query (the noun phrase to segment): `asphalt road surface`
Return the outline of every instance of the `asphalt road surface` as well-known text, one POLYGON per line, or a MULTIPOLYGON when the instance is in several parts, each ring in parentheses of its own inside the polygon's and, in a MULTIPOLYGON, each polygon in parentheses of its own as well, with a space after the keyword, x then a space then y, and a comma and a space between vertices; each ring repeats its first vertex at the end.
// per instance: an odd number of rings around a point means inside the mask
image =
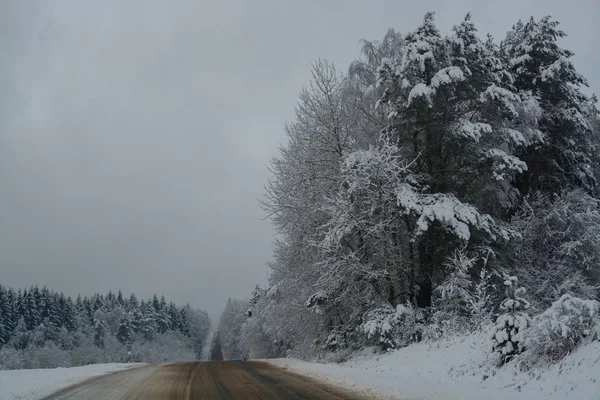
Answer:
POLYGON ((346 390, 325 385, 303 376, 292 373, 263 362, 245 362, 226 361, 222 362, 195 362, 145 366, 91 379, 53 394, 43 400, 194 400, 204 399, 215 400, 225 399, 229 400, 236 399, 250 400, 259 399, 291 399, 306 400, 310 399, 355 400, 363 400, 367 398, 346 390))

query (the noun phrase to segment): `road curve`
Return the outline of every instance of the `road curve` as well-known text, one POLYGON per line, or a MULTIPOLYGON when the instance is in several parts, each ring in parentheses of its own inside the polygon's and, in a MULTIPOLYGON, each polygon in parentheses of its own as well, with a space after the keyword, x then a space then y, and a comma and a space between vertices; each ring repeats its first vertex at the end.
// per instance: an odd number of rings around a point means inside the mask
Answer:
POLYGON ((317 399, 346 400, 363 400, 367 398, 343 389, 330 387, 303 376, 288 372, 264 362, 195 362, 145 366, 91 379, 48 396, 41 400, 198 400, 202 399, 215 400, 224 399, 228 400, 239 399, 247 400, 262 399, 289 399, 308 400, 317 399))

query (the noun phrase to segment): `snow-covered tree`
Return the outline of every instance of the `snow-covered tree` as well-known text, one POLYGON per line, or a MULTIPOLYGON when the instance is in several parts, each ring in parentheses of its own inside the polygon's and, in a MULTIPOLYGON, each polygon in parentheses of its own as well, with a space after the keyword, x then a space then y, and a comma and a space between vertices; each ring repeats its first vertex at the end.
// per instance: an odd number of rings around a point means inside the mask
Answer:
POLYGON ((210 360, 213 361, 219 361, 224 359, 222 351, 219 331, 218 330, 213 333, 213 336, 211 341, 210 356, 210 360))
POLYGON ((429 13, 416 31, 406 36, 407 50, 405 55, 395 62, 384 60, 379 70, 379 84, 386 89, 380 103, 389 108, 389 135, 400 149, 406 160, 413 159, 411 188, 398 193, 399 202, 408 209, 407 227, 420 233, 411 246, 415 276, 416 300, 420 306, 429 306, 441 265, 450 251, 464 240, 483 243, 509 239, 511 235, 494 217, 501 217, 515 205, 516 191, 509 185, 512 178, 528 167, 516 157, 516 151, 528 142, 521 115, 524 107, 520 97, 510 88, 511 77, 491 46, 479 40, 469 15, 459 26, 455 26, 453 35, 443 38, 435 26, 433 14, 429 13), (484 237, 474 237, 479 230, 484 237))
POLYGON ((183 324, 186 327, 187 333, 183 333, 189 337, 197 359, 200 359, 203 355, 203 346, 206 339, 211 328, 211 323, 210 319, 205 311, 191 308, 188 304, 182 311, 185 316, 183 324))
POLYGON ((226 306, 219 320, 219 324, 218 329, 220 333, 223 354, 226 359, 241 359, 244 355, 243 353, 241 332, 242 326, 246 318, 245 313, 248 308, 248 302, 229 298, 227 302, 226 306))
POLYGON ((133 339, 134 335, 134 327, 131 316, 128 312, 122 314, 117 331, 116 336, 118 340, 122 343, 129 343, 133 339))
POLYGON ((397 192, 404 177, 409 175, 408 164, 397 155, 398 149, 385 139, 380 146, 349 153, 340 169, 344 179, 336 196, 323 204, 323 212, 329 216, 329 221, 321 227, 324 233, 323 238, 319 243, 323 256, 319 264, 322 275, 312 291, 322 294, 318 306, 329 314, 338 315, 338 330, 347 323, 355 324, 361 314, 373 304, 387 303, 393 307, 404 299, 409 289, 410 264, 400 256, 406 251, 405 241, 408 237, 397 198, 397 192))
POLYGON ((21 310, 23 310, 22 315, 25 321, 28 330, 32 330, 39 324, 40 320, 38 309, 38 305, 36 302, 34 294, 31 289, 29 292, 25 290, 23 293, 23 300, 21 303, 21 310))
POLYGON ((29 344, 31 339, 31 335, 27 328, 26 323, 24 317, 21 317, 18 321, 17 325, 12 333, 11 338, 9 342, 14 348, 18 350, 22 350, 26 348, 29 344))
POLYGON ((159 333, 163 334, 169 331, 170 331, 172 323, 169 316, 168 311, 166 308, 166 305, 164 306, 161 305, 160 311, 157 313, 156 318, 157 329, 159 333))
POLYGON ((526 330, 531 326, 531 320, 526 310, 530 307, 529 303, 523 296, 526 291, 524 287, 518 287, 518 279, 514 276, 510 276, 505 280, 504 285, 506 289, 506 297, 500 306, 500 310, 504 312, 497 318, 495 328, 492 339, 493 348, 500 356, 501 362, 504 363, 510 360, 516 355, 524 351, 525 339, 526 330))
POLYGON ((93 327, 94 337, 94 345, 99 348, 104 348, 105 342, 105 338, 109 330, 105 317, 104 312, 99 308, 94 315, 94 323, 93 327))
MULTIPOLYGON (((562 35, 550 19, 517 24, 500 45, 490 36, 481 38, 469 14, 446 35, 437 30, 433 13, 428 13, 416 30, 405 35, 390 29, 381 41, 363 41, 361 58, 352 63, 346 76, 324 61, 315 65, 312 85, 301 93, 295 120, 286 126, 288 141, 271 165, 272 175, 263 204, 277 230, 268 287, 256 290, 241 328, 243 353, 257 358, 299 354, 317 358, 320 352, 357 348, 382 338, 386 347, 386 327, 400 304, 425 310, 431 327, 447 320, 460 321, 463 329, 484 328, 502 297, 489 291, 505 272, 519 275, 526 284, 545 293, 532 299, 534 305, 546 304, 549 297, 568 292, 592 298, 599 285, 594 240, 595 200, 589 196, 567 202, 535 206, 535 217, 525 212, 537 190, 557 193, 563 199, 577 186, 592 192, 593 180, 587 170, 600 171, 600 158, 590 157, 600 140, 589 135, 600 125, 594 99, 583 96, 578 88, 585 83, 568 60, 572 55, 555 44, 562 35), (373 327, 379 334, 368 334, 373 327)), ((453 333, 448 326, 437 329, 436 335, 453 333)))
MULTIPOLYGON (((310 288, 319 278, 320 272, 317 264, 320 258, 319 242, 323 233, 317 229, 324 224, 328 217, 322 210, 322 205, 338 190, 340 183, 340 165, 346 154, 356 146, 356 137, 367 129, 364 124, 357 123, 357 104, 347 95, 349 90, 345 80, 332 64, 318 61, 313 68, 313 79, 309 88, 302 90, 296 112, 296 120, 285 127, 289 142, 281 150, 281 155, 272 161, 273 176, 267 187, 267 194, 263 204, 281 235, 276 245, 276 252, 271 267, 273 271, 270 281, 271 286, 289 290, 289 299, 265 300, 260 303, 270 307, 269 312, 262 314, 260 318, 268 319, 275 316, 289 315, 290 310, 297 314, 302 314, 302 320, 320 323, 303 305, 307 298, 314 293, 310 288)), ((275 334, 277 321, 273 320, 266 327, 274 326, 271 335, 275 334)), ((290 324, 290 333, 298 324, 290 324)), ((306 332, 315 332, 311 328, 306 332)))
POLYGON ((0 348, 8 341, 10 332, 8 331, 9 327, 9 305, 7 293, 6 289, 0 284, 0 348))
POLYGON ((509 62, 511 71, 515 79, 514 86, 523 95, 530 96, 539 108, 536 131, 537 140, 530 145, 522 156, 528 167, 519 182, 521 190, 526 193, 538 190, 556 193, 565 187, 577 187, 592 191, 596 184, 592 166, 591 126, 585 110, 588 99, 581 91, 582 86, 587 86, 587 81, 576 69, 571 60, 574 53, 559 46, 557 42, 567 34, 559 28, 559 23, 547 15, 539 20, 532 18, 525 23, 519 21, 508 34, 503 45, 505 55, 509 62))
POLYGON ((469 254, 465 248, 461 248, 454 251, 452 255, 448 257, 445 266, 447 277, 435 290, 434 310, 440 315, 434 316, 436 320, 444 318, 447 320, 435 322, 453 326, 439 327, 444 330, 459 331, 472 328, 479 329, 484 327, 491 321, 492 309, 492 282, 493 274, 489 269, 488 263, 493 254, 490 249, 480 249, 480 254, 469 254))

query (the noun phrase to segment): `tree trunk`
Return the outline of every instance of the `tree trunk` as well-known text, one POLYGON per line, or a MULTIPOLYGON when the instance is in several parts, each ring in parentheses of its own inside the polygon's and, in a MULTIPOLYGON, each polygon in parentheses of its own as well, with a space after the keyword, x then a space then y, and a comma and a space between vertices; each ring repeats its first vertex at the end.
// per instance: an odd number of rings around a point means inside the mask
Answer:
POLYGON ((417 307, 422 308, 430 307, 433 291, 433 284, 432 280, 434 265, 434 249, 431 231, 427 231, 423 236, 418 246, 419 260, 419 273, 417 278, 417 282, 419 287, 416 296, 416 303, 417 307))

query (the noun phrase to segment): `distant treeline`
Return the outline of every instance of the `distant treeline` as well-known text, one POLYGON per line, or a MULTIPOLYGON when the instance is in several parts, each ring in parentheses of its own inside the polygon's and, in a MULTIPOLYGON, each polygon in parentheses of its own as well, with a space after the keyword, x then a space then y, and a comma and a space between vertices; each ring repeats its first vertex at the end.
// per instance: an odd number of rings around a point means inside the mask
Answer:
POLYGON ((34 286, 28 289, 14 289, 0 285, 0 368, 26 368, 80 365, 98 362, 146 362, 176 359, 193 359, 202 357, 202 347, 210 327, 210 321, 205 311, 192 309, 189 305, 182 307, 155 295, 149 300, 138 300, 135 294, 125 296, 120 292, 73 298, 44 287, 34 286))

